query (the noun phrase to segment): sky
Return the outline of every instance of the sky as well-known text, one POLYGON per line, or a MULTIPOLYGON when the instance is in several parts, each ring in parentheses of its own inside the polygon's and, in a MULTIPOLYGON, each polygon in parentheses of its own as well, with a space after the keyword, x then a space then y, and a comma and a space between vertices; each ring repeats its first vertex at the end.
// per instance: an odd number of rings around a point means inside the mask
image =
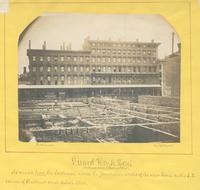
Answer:
POLYGON ((158 49, 158 58, 162 59, 163 58, 171 53, 172 45, 172 32, 176 33, 175 34, 175 41, 174 50, 177 51, 177 46, 176 44, 180 42, 178 36, 176 32, 173 28, 164 18, 159 15, 141 14, 89 14, 81 13, 83 14, 67 13, 47 13, 38 18, 28 29, 24 34, 22 39, 19 44, 19 74, 23 73, 23 67, 26 66, 28 70, 28 58, 26 54, 28 47, 29 40, 31 40, 31 49, 41 49, 44 41, 46 41, 47 45, 47 49, 54 49, 59 50, 60 46, 64 41, 66 45, 71 43, 72 50, 78 50, 82 49, 83 42, 85 38, 89 36, 91 40, 92 39, 97 40, 130 41, 136 41, 137 38, 141 42, 151 42, 152 38, 156 42, 162 43, 161 44, 158 49))

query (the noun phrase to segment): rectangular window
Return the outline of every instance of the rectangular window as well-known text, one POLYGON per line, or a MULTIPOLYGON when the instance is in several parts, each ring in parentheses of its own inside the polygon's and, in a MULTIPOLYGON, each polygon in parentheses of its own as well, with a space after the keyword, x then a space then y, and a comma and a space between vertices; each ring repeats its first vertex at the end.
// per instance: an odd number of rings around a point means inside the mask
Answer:
POLYGON ((60 58, 63 63, 64 60, 64 56, 61 56, 60 58))
POLYGON ((36 56, 33 56, 32 59, 34 61, 36 61, 36 56))
POLYGON ((101 72, 101 68, 99 66, 98 68, 98 72, 101 72))
POLYGON ((92 82, 95 83, 96 79, 94 75, 92 78, 92 82))
POLYGON ((64 66, 61 66, 61 72, 64 72, 64 66))
POLYGON ((68 73, 69 72, 71 71, 71 67, 69 65, 67 68, 68 73))
POLYGON ((85 57, 86 62, 89 62, 90 61, 90 57, 88 56, 85 57))
POLYGON ((77 66, 74 66, 74 72, 77 72, 77 66))
POLYGON ((80 66, 80 72, 83 72, 83 66, 80 66))
POLYGON ((63 86, 65 78, 62 74, 61 79, 61 83, 63 86))
POLYGON ((71 82, 71 77, 69 75, 67 78, 67 83, 70 84, 71 82))
POLYGON ((51 83, 51 77, 49 75, 47 78, 48 83, 47 81, 48 85, 52 84, 51 83))
POLYGON ((137 63, 141 63, 141 59, 139 57, 137 60, 137 63))
POLYGON ((40 67, 40 72, 43 72, 43 66, 40 67))
POLYGON ((64 81, 65 80, 65 76, 63 74, 61 77, 61 81, 64 81))
POLYGON ((47 59, 47 61, 50 61, 50 56, 48 56, 47 59))
POLYGON ((83 57, 80 57, 80 62, 83 62, 83 57))
POLYGON ((74 84, 77 84, 77 76, 74 76, 74 84))
POLYGON ((43 56, 40 56, 40 61, 43 61, 43 56))
POLYGON ((75 63, 77 61, 77 57, 75 57, 73 59, 75 63))
POLYGON ((56 66, 54 66, 54 70, 57 71, 58 69, 58 67, 56 66))
POLYGON ((33 70, 33 72, 36 72, 36 67, 34 65, 33 70))
POLYGON ((86 78, 87 82, 88 85, 90 82, 90 77, 87 76, 86 78))
POLYGON ((40 76, 40 85, 43 85, 43 76, 40 76))
POLYGON ((51 67, 49 65, 47 68, 48 73, 49 72, 51 72, 51 67))
POLYGON ((54 82, 56 86, 58 83, 58 76, 54 76, 54 82))
POLYGON ((54 56, 54 61, 58 61, 58 57, 56 56, 54 56))
POLYGON ((139 50, 137 50, 137 55, 140 55, 141 53, 141 51, 139 50))
POLYGON ((83 78, 83 76, 81 76, 80 79, 81 84, 83 84, 84 83, 83 78))

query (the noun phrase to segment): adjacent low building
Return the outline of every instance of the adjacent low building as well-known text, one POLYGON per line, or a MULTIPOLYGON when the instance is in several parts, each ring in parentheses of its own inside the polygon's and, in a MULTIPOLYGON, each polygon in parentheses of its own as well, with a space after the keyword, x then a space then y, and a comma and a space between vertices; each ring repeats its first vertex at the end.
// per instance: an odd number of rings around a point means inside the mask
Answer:
POLYGON ((163 96, 174 96, 179 98, 180 96, 180 91, 181 75, 180 71, 181 67, 181 48, 179 43, 178 46, 178 51, 173 53, 168 56, 163 60, 162 60, 163 74, 162 73, 163 79, 163 96))

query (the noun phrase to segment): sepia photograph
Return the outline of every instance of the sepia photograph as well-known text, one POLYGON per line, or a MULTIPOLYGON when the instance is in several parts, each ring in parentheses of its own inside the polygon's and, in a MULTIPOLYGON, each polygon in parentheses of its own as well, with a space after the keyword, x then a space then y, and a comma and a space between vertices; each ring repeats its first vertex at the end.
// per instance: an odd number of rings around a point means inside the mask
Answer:
POLYGON ((181 42, 179 36, 171 24, 162 16, 155 14, 106 14, 62 13, 46 13, 32 20, 19 36, 18 45, 18 112, 19 142, 80 142, 85 143, 89 142, 96 143, 180 143, 180 106, 181 56, 181 42))

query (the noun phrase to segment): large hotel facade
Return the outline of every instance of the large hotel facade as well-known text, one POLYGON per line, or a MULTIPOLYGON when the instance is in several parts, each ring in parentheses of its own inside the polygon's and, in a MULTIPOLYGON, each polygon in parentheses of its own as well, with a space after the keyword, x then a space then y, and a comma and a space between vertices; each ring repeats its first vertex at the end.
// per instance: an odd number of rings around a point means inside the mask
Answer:
MULTIPOLYGON (((153 41, 149 42, 140 42, 137 40, 133 42, 119 41, 111 41, 91 40, 89 37, 84 40, 82 50, 71 50, 71 45, 67 45, 67 48, 64 43, 60 48, 60 50, 48 50, 45 41, 41 49, 31 49, 31 43, 29 40, 29 49, 26 51, 29 59, 29 67, 28 80, 30 85, 44 86, 41 88, 61 88, 66 97, 77 96, 77 93, 88 96, 101 95, 130 96, 135 96, 148 94, 149 95, 161 95, 161 66, 157 56, 159 43, 153 41), (64 91, 64 89, 69 89, 64 91)), ((27 96, 24 93, 23 88, 20 92, 22 96, 27 96)), ((44 91, 36 96, 45 95, 44 91)))

